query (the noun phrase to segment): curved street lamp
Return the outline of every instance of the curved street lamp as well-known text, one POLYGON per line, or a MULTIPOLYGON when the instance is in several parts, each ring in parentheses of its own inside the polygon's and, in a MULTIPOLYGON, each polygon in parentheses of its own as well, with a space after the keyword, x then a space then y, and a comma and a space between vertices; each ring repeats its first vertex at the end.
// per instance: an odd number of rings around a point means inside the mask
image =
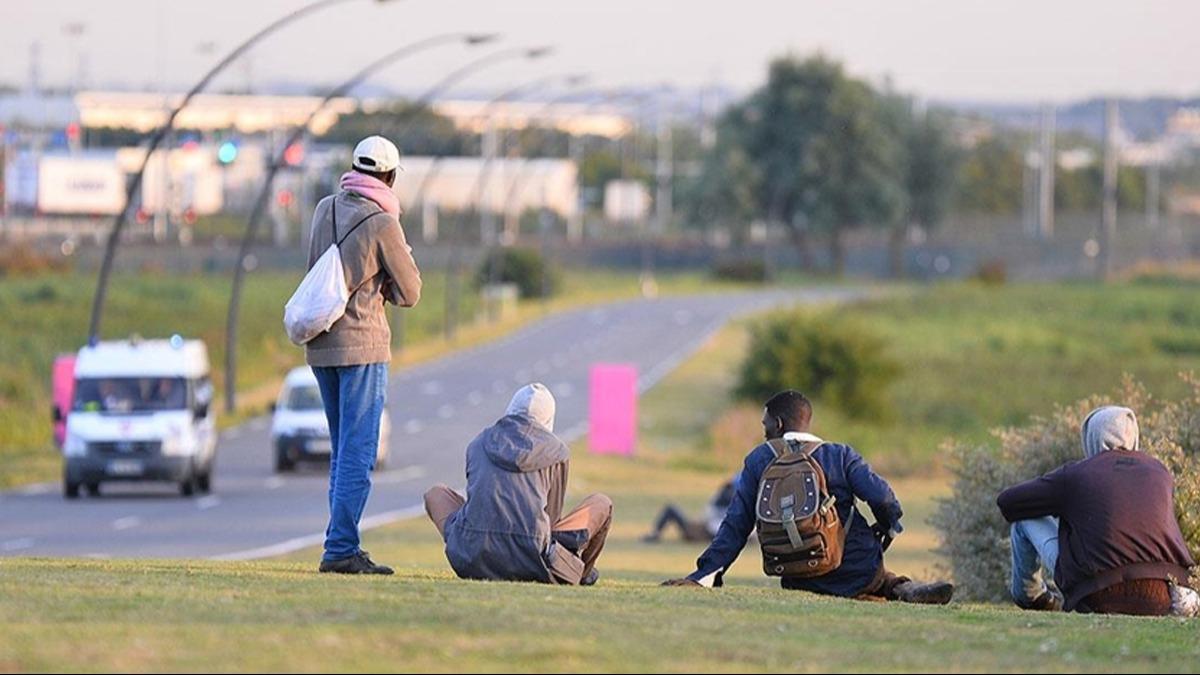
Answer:
MULTIPOLYGON (((229 65, 262 39, 283 27, 307 15, 330 6, 351 1, 347 0, 318 0, 288 14, 265 27, 239 45, 214 66, 192 87, 168 114, 164 123, 158 127, 150 139, 139 169, 127 182, 124 206, 115 217, 107 240, 92 304, 88 333, 88 343, 92 345, 97 340, 117 243, 126 220, 128 210, 141 186, 144 173, 154 152, 173 128, 176 117, 211 81, 229 65)), ((391 0, 374 0, 381 4, 391 0)))
POLYGON ((227 311, 225 355, 225 399, 227 412, 233 412, 236 406, 236 349, 241 292, 247 267, 247 260, 258 225, 267 209, 274 179, 280 168, 286 164, 285 156, 286 150, 303 138, 314 118, 334 99, 342 96, 383 67, 425 50, 445 44, 459 42, 471 46, 484 44, 496 39, 497 35, 452 33, 438 35, 411 43, 382 56, 330 91, 313 110, 303 123, 294 128, 269 165, 264 183, 256 199, 240 243, 229 304, 227 311))

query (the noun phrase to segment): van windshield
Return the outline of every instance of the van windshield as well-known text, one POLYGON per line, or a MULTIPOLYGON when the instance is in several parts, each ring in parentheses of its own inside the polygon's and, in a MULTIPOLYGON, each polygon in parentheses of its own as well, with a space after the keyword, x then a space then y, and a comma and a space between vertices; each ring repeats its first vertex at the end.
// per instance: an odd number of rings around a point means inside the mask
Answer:
POLYGON ((323 410, 323 406, 319 388, 315 386, 297 386, 290 391, 287 399, 286 406, 288 410, 304 411, 323 410))
POLYGON ((187 408, 187 381, 182 377, 112 377, 108 378, 80 378, 76 384, 73 411, 123 413, 180 410, 187 408))

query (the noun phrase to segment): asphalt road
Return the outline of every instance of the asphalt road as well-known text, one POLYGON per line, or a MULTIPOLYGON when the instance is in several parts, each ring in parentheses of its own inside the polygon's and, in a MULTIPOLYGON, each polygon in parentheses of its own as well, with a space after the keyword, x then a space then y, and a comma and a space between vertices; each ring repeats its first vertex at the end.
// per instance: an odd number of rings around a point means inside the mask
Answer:
MULTIPOLYGON (((434 482, 462 485, 464 448, 476 433, 502 415, 513 390, 526 383, 541 380, 555 394, 558 404, 556 430, 569 441, 586 433, 588 367, 597 362, 632 363, 639 369, 639 389, 645 391, 699 347, 706 337, 735 316, 789 303, 846 299, 851 290, 816 289, 766 291, 624 302, 552 315, 497 341, 391 374, 387 405, 392 419, 391 454, 387 469, 376 473, 363 527, 371 527, 422 513, 421 495, 434 482)), ((104 484, 101 497, 65 501, 58 484, 38 484, 0 494, 0 556, 248 559, 285 553, 322 542, 327 516, 327 470, 318 466, 294 474, 274 475, 267 416, 221 432, 212 495, 182 499, 174 485, 104 484)))

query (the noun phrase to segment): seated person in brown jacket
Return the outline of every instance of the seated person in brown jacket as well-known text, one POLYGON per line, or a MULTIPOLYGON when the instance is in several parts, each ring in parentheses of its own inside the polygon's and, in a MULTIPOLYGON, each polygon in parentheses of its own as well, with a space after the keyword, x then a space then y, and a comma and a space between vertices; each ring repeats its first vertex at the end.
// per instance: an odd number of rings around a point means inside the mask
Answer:
POLYGON ((1010 592, 1018 607, 1029 609, 1146 615, 1186 614, 1194 611, 1195 593, 1184 585, 1194 564, 1174 513, 1174 478, 1160 462, 1140 451, 1138 425, 1134 412, 1126 408, 1111 406, 1094 410, 1081 425, 1085 458, 1003 491, 996 500, 1004 518, 1011 523, 1012 565, 1010 592), (1041 576, 1041 567, 1050 571, 1061 594, 1050 588, 1041 576))

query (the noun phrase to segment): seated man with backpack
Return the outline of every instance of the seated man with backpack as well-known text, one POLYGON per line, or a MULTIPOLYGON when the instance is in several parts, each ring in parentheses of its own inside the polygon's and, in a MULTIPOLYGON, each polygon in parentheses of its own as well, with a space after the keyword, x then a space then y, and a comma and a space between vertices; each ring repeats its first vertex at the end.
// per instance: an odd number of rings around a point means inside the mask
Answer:
POLYGON ((952 597, 954 586, 946 581, 922 585, 886 570, 882 553, 901 530, 902 509, 889 485, 849 446, 826 442, 809 432, 812 414, 811 404, 801 393, 790 390, 778 393, 766 403, 763 424, 767 441, 750 452, 735 483, 735 496, 713 542, 697 561, 697 570, 685 578, 664 582, 673 586, 722 586, 724 574, 737 558, 756 527, 766 575, 781 577, 781 587, 849 598, 894 600, 927 604, 946 604, 952 597), (872 527, 854 506, 857 498, 866 502, 877 521, 872 527))
POLYGON ((521 388, 513 397, 503 418, 481 432, 468 446, 466 456, 466 498, 443 484, 435 486, 425 494, 425 510, 445 542, 445 553, 457 576, 467 579, 540 582, 570 585, 595 585, 600 574, 595 568, 612 521, 612 501, 602 493, 588 496, 571 512, 563 515, 570 449, 553 432, 556 404, 549 390, 538 382, 521 388))
POLYGON ((1141 451, 1138 422, 1132 409, 1108 405, 1091 412, 1080 427, 1085 458, 1004 490, 996 499, 1001 513, 1011 525, 1012 562, 1010 593, 1015 603, 1022 609, 1144 615, 1196 615, 1200 604, 1194 591, 1185 586, 1193 562, 1176 517, 1173 476, 1162 463, 1141 451), (1040 575, 1045 566, 1060 591, 1051 588, 1040 575))

